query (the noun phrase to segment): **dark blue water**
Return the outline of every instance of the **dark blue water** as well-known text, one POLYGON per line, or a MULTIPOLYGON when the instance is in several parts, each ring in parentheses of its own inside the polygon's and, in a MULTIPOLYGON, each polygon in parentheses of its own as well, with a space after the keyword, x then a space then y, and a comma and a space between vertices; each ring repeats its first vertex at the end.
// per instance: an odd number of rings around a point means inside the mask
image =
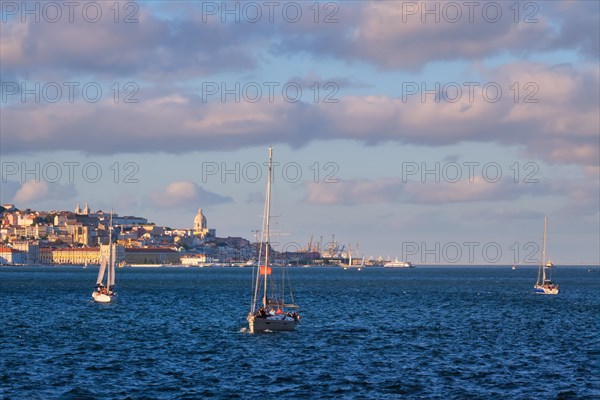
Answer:
POLYGON ((290 271, 297 303, 301 304, 302 323, 295 332, 248 334, 245 320, 250 304, 251 270, 246 268, 199 268, 118 269, 118 302, 98 305, 90 300, 97 268, 56 267, 0 268, 1 318, 0 397, 10 399, 187 399, 210 398, 269 399, 292 398, 337 399, 458 398, 556 399, 600 398, 600 268, 560 268, 555 277, 564 292, 557 296, 534 295, 532 290, 536 275, 534 268, 484 267, 349 270, 301 267, 290 271))

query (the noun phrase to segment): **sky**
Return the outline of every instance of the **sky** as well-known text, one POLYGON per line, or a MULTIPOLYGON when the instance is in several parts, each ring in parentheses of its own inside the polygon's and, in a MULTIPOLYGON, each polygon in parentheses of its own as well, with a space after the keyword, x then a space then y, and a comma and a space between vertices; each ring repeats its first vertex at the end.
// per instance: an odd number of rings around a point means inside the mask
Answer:
POLYGON ((362 256, 405 259, 417 264, 536 264, 540 258, 545 215, 548 219, 547 255, 556 265, 600 264, 600 166, 599 3, 595 1, 439 2, 388 1, 292 2, 133 1, 113 2, 1 2, 0 16, 0 128, 1 202, 38 210, 74 210, 76 203, 119 214, 145 217, 156 224, 176 228, 190 228, 199 207, 219 236, 241 236, 252 240, 261 223, 266 184, 268 147, 274 148, 273 207, 274 241, 280 250, 293 250, 334 240, 362 256))

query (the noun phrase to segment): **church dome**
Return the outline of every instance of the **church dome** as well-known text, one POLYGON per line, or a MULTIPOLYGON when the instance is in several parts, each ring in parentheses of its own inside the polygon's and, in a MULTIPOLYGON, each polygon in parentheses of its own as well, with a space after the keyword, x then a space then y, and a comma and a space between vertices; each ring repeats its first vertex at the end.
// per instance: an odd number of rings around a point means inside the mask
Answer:
POLYGON ((206 217, 203 215, 201 207, 194 219, 194 231, 201 231, 207 229, 207 222, 206 217))

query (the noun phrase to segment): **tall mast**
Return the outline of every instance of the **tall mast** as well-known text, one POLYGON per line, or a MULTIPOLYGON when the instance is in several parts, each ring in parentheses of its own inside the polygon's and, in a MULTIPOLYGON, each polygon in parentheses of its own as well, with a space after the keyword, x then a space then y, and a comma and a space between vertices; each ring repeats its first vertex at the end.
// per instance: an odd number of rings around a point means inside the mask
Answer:
POLYGON ((544 228, 543 237, 542 250, 540 258, 540 265, 538 271, 538 284, 543 284, 543 283, 546 279, 546 274, 545 270, 546 260, 545 262, 546 256, 546 234, 547 222, 547 218, 545 215, 544 220, 544 228))
POLYGON ((547 218, 545 215, 544 220, 544 231, 543 238, 542 259, 542 270, 543 282, 547 281, 546 280, 546 273, 545 269, 546 265, 546 251, 547 231, 547 218))
POLYGON ((113 227, 112 216, 112 209, 111 211, 109 229, 109 261, 108 265, 107 282, 107 289, 111 290, 110 289, 111 283, 113 279, 113 275, 114 271, 113 266, 114 266, 113 262, 112 241, 112 231, 113 227))
POLYGON ((352 254, 351 245, 348 245, 349 262, 349 265, 351 268, 352 264, 352 254))
POLYGON ((263 305, 266 310, 267 304, 267 274, 269 266, 269 257, 270 235, 270 201, 271 191, 272 169, 272 148, 270 145, 269 150, 269 158, 268 177, 267 188, 266 211, 266 244, 265 255, 264 278, 264 286, 263 301, 263 305))

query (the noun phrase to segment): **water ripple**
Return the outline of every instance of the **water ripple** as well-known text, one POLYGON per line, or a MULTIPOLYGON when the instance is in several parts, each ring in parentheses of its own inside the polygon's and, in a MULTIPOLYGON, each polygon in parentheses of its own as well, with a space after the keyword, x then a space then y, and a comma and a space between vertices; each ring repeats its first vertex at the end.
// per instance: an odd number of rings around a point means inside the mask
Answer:
POLYGON ((10 399, 196 399, 201 398, 252 399, 300 399, 495 398, 528 399, 534 397, 558 399, 600 398, 600 380, 597 375, 600 364, 600 276, 577 268, 560 270, 561 296, 535 296, 531 290, 534 269, 468 268, 418 268, 411 270, 366 269, 358 273, 320 268, 290 270, 304 319, 296 332, 249 335, 244 317, 248 308, 250 269, 119 269, 119 298, 115 304, 95 304, 89 297, 95 273, 92 268, 1 268, 0 291, 3 295, 0 371, 0 397, 10 399))

